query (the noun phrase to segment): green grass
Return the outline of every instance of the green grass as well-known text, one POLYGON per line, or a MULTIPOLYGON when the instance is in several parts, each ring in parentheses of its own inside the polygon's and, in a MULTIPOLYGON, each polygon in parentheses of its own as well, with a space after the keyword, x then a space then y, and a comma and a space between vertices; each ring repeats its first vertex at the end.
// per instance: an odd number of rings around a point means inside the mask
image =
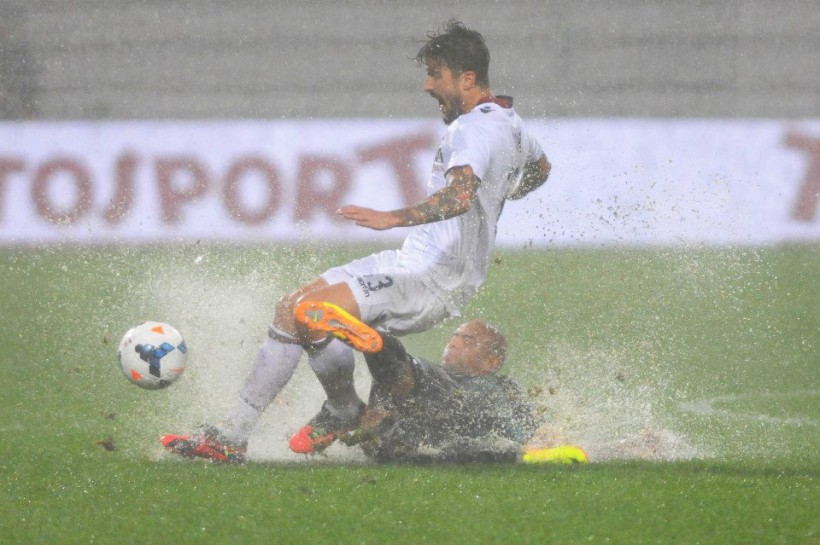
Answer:
MULTIPOLYGON (((692 460, 611 460, 580 467, 473 466, 459 467, 399 467, 318 461, 265 461, 234 467, 176 461, 157 455, 156 438, 169 425, 194 423, 214 401, 195 388, 227 365, 237 369, 221 382, 233 389, 266 326, 276 298, 334 264, 368 252, 367 248, 185 246, 3 250, 0 254, 0 337, 6 386, 0 399, 0 543, 757 543, 820 543, 820 283, 820 249, 813 247, 678 250, 660 249, 527 251, 500 251, 487 284, 464 316, 490 318, 508 333, 511 349, 507 372, 523 380, 550 419, 579 441, 612 440, 650 427, 671 432, 691 447, 692 460), (145 318, 167 320, 181 328, 192 346, 192 365, 180 383, 160 392, 146 392, 127 383, 116 368, 116 343, 127 327, 145 318)), ((436 360, 455 323, 406 340, 415 353, 436 360)))

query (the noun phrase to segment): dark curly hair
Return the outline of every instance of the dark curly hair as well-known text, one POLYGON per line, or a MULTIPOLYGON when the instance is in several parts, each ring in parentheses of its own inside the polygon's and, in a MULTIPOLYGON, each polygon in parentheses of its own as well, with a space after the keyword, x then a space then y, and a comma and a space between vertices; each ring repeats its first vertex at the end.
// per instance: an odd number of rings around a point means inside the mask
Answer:
POLYGON ((429 59, 433 58, 443 63, 456 75, 469 71, 475 72, 477 84, 482 87, 489 87, 489 69, 490 55, 483 38, 479 32, 469 29, 459 21, 452 19, 444 24, 442 33, 427 33, 427 40, 414 58, 419 65, 426 65, 429 59))

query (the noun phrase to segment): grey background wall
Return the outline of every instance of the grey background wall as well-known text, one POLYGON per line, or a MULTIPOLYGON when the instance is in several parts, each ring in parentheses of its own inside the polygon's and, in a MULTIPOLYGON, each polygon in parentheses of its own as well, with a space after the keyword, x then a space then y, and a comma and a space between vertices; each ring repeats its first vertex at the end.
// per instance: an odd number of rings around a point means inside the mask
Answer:
POLYGON ((494 91, 515 95, 518 111, 526 116, 735 117, 818 117, 820 111, 820 4, 816 0, 630 1, 603 0, 543 1, 528 0, 452 2, 320 1, 112 0, 0 0, 0 119, 156 119, 366 117, 428 117, 437 114, 433 100, 420 92, 424 72, 411 60, 425 34, 453 15, 484 34, 492 53, 491 80, 494 91))

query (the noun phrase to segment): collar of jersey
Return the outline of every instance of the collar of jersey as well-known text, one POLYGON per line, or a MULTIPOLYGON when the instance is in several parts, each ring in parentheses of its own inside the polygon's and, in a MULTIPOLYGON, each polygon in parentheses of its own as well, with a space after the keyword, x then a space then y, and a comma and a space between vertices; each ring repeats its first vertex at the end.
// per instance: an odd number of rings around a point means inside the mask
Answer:
POLYGON ((479 100, 476 106, 486 103, 494 103, 498 105, 503 108, 508 109, 513 106, 513 97, 504 95, 500 95, 496 96, 490 95, 479 100))

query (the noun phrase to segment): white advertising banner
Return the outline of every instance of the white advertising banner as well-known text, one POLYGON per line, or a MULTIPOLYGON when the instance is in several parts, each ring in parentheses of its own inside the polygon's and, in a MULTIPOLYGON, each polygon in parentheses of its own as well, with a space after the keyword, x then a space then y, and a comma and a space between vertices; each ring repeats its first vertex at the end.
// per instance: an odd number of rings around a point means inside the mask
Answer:
MULTIPOLYGON (((131 243, 193 240, 241 242, 328 240, 391 241, 403 238, 403 230, 375 232, 339 220, 333 212, 343 204, 357 204, 380 209, 400 208, 423 198, 435 150, 444 128, 438 120, 322 120, 318 121, 80 122, 0 122, 0 244, 85 243, 131 243)), ((759 245, 798 241, 820 242, 820 120, 796 121, 774 120, 541 119, 527 121, 539 138, 554 168, 547 184, 523 200, 507 203, 499 225, 498 244, 512 247, 629 244, 675 245, 686 244, 759 245)))

